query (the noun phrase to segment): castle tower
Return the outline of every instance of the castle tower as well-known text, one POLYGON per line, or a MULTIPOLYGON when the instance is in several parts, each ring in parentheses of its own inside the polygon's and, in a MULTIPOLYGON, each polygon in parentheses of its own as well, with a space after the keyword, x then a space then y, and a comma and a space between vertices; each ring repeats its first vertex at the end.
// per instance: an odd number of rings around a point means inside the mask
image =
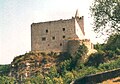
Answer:
POLYGON ((78 48, 74 48, 73 47, 75 46, 73 44, 73 46, 71 44, 75 42, 76 46, 77 45, 80 43, 75 41, 77 40, 80 41, 80 40, 84 40, 85 39, 84 24, 84 16, 80 17, 79 14, 78 10, 76 10, 75 17, 70 19, 63 20, 59 20, 43 22, 35 23, 31 24, 31 50, 33 51, 50 52, 67 52, 68 50, 68 46, 70 46, 71 45, 70 50, 71 48, 75 50, 78 48), (71 40, 76 40, 74 41, 69 41, 71 40))
POLYGON ((75 14, 75 18, 77 21, 84 35, 85 35, 84 26, 84 16, 82 16, 80 17, 78 9, 77 9, 75 14))

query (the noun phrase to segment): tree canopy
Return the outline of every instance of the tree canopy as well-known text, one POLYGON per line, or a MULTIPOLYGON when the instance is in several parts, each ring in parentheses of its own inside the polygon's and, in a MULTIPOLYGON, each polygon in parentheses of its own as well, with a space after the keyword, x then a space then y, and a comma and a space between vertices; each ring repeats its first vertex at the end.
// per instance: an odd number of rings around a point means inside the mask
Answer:
POLYGON ((94 0, 94 2, 90 8, 90 10, 91 10, 94 21, 94 31, 97 33, 101 32, 101 34, 104 34, 104 32, 108 35, 110 35, 112 33, 120 33, 120 0, 94 0))
POLYGON ((116 35, 111 35, 108 39, 106 46, 105 44, 105 49, 108 50, 112 50, 113 51, 117 49, 120 49, 120 34, 114 34, 116 35))

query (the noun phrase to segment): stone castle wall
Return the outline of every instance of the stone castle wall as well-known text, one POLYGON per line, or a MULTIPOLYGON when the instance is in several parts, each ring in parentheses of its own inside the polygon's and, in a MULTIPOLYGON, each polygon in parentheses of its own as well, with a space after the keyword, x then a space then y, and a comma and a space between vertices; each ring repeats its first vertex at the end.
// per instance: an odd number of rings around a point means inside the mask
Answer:
POLYGON ((66 52, 67 50, 67 40, 71 38, 78 38, 76 34, 75 33, 75 18, 71 18, 73 19, 66 20, 62 20, 54 21, 39 23, 33 23, 31 26, 31 47, 32 51, 37 50, 45 52, 53 51, 56 52, 66 52))
POLYGON ((80 43, 80 41, 78 40, 69 40, 68 43, 68 51, 71 55, 75 54, 79 47, 80 43))
POLYGON ((76 19, 79 25, 80 26, 83 33, 85 36, 84 25, 84 16, 80 17, 81 18, 77 17, 76 18, 76 19))
POLYGON ((90 41, 89 39, 80 40, 78 39, 72 39, 74 40, 69 40, 68 43, 67 47, 68 45, 67 49, 69 49, 67 51, 72 55, 74 55, 78 49, 80 45, 84 44, 88 49, 89 50, 88 53, 90 50, 94 50, 93 45, 90 41))
POLYGON ((81 42, 81 41, 85 43, 84 44, 89 48, 87 49, 92 49, 92 45, 93 46, 90 41, 91 40, 86 40, 84 36, 85 36, 84 27, 84 17, 75 16, 70 19, 64 20, 50 21, 46 22, 34 23, 31 25, 31 50, 33 51, 50 52, 66 52, 75 53, 75 52, 78 48, 81 42), (76 39, 78 40, 75 40, 76 39))

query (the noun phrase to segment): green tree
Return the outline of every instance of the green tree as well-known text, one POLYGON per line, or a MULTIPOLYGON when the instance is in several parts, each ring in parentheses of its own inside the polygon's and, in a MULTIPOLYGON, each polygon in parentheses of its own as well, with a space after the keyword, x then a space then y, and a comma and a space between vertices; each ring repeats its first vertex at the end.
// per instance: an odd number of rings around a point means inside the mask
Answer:
POLYGON ((0 65, 0 73, 1 77, 3 75, 8 75, 10 70, 10 65, 0 65))
POLYGON ((101 32, 102 32, 103 35, 103 30, 106 31, 107 34, 118 32, 116 33, 120 33, 120 0, 94 0, 94 2, 90 9, 91 10, 94 21, 94 31, 98 33, 101 32), (109 27, 111 28, 108 28, 109 27))
POLYGON ((76 53, 76 59, 78 59, 87 54, 88 50, 88 48, 83 44, 81 45, 80 45, 76 53))
POLYGON ((103 51, 99 51, 99 52, 94 53, 90 55, 87 62, 86 61, 86 65, 90 66, 94 66, 98 67, 98 65, 105 62, 104 53, 103 51))
POLYGON ((115 51, 117 48, 120 49, 120 34, 115 34, 111 35, 108 39, 107 44, 105 46, 106 51, 107 50, 111 50, 115 51))
POLYGON ((83 44, 81 45, 80 45, 76 53, 75 57, 75 61, 79 60, 78 59, 82 61, 87 54, 88 52, 88 48, 83 44))
POLYGON ((105 44, 100 44, 98 43, 94 45, 94 47, 97 51, 101 51, 105 49, 104 48, 105 44))
POLYGON ((88 52, 88 48, 83 44, 81 45, 80 45, 76 53, 75 58, 71 61, 73 61, 73 64, 76 69, 81 69, 83 66, 84 60, 85 62, 85 57, 86 57, 88 52))
POLYGON ((72 60, 70 59, 68 60, 66 60, 60 63, 59 66, 59 73, 62 75, 64 75, 67 71, 71 71, 73 67, 72 64, 72 60))

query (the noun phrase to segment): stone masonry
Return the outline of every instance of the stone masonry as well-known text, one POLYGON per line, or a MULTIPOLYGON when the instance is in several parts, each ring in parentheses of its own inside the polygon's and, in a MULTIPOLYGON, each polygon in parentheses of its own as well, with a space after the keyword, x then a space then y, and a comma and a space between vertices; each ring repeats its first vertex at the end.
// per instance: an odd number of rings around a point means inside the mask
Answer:
MULTIPOLYGON (((78 11, 76 11, 75 17, 70 18, 72 19, 63 20, 61 19, 56 21, 52 21, 36 23, 32 23, 31 28, 31 50, 33 51, 50 52, 68 52, 68 50, 71 50, 67 48, 73 48, 74 45, 74 50, 75 48, 75 46, 78 45, 78 41, 77 44, 75 44, 77 39, 79 42, 79 44, 81 40, 84 40, 85 45, 89 48, 87 49, 92 49, 93 47, 91 42, 89 41, 91 40, 85 39, 84 24, 84 17, 79 17, 78 11), (73 45, 72 44, 71 42, 73 42, 73 45), (71 41, 72 40, 74 41, 71 41), (69 47, 70 46, 72 47, 69 47)), ((76 48, 77 50, 77 47, 76 48)))

